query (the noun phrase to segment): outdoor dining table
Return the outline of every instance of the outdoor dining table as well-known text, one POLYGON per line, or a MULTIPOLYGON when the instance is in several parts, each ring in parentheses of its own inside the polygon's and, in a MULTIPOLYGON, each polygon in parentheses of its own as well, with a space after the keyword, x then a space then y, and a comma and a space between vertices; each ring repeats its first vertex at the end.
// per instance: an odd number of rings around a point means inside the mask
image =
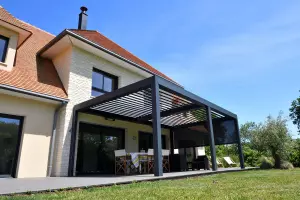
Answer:
MULTIPOLYGON (((143 162, 147 161, 148 157, 148 153, 144 152, 131 152, 127 154, 130 156, 131 160, 130 159, 131 163, 131 168, 135 168, 139 170, 139 173, 142 173, 142 165, 141 167, 142 162, 143 162)), ((146 173, 146 168, 144 168, 144 173, 146 173)))

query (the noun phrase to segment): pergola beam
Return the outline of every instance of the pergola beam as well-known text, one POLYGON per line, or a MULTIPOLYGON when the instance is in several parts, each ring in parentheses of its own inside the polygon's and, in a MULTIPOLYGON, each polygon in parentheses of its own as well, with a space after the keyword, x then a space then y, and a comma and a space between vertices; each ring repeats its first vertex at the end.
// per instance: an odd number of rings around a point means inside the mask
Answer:
MULTIPOLYGON (((201 106, 193 104, 189 105, 187 105, 185 106, 179 107, 172 109, 164 111, 163 111, 160 113, 161 117, 164 117, 176 114, 190 111, 199 109, 200 107, 201 109, 201 106)), ((142 121, 145 120, 143 121, 151 120, 152 118, 152 114, 144 116, 138 119, 142 121)))
POLYGON ((84 102, 76 105, 74 108, 75 110, 80 111, 88 109, 90 109, 90 107, 95 106, 99 104, 102 104, 106 102, 111 101, 138 91, 151 87, 152 81, 153 78, 151 77, 146 79, 145 79, 138 82, 118 89, 114 91, 94 98, 84 102))

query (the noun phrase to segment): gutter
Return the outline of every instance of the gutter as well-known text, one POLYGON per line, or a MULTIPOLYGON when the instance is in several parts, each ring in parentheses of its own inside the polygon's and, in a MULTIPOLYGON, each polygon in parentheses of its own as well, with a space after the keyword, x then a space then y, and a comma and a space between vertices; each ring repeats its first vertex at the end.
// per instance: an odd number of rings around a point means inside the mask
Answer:
POLYGON ((49 95, 39 93, 28 90, 23 89, 14 87, 13 86, 3 85, 5 84, 0 84, 0 89, 8 90, 11 91, 15 92, 29 95, 38 97, 50 100, 62 102, 67 102, 70 100, 66 99, 57 97, 49 95))
POLYGON ((47 177, 50 177, 52 173, 53 163, 53 157, 55 146, 56 130, 58 118, 58 114, 60 110, 63 106, 67 104, 67 102, 62 102, 55 110, 53 120, 53 125, 51 139, 49 152, 48 163, 47 173, 47 177))
POLYGON ((95 43, 73 32, 67 29, 65 29, 65 30, 52 40, 45 46, 37 52, 37 55, 41 55, 42 54, 46 51, 58 41, 66 35, 69 34, 67 35, 73 36, 73 37, 86 43, 115 57, 136 67, 153 75, 158 76, 161 78, 173 83, 183 88, 184 87, 174 81, 168 79, 145 68, 140 65, 117 54, 95 43))

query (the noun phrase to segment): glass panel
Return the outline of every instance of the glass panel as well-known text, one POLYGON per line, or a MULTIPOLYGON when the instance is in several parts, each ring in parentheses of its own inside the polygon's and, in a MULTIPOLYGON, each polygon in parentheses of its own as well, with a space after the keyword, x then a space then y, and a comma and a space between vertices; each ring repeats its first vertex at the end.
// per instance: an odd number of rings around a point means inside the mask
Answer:
POLYGON ((15 158, 18 142, 19 134, 19 130, 20 120, 10 118, 2 117, 0 115, 0 175, 12 175, 14 162, 16 158, 15 158))
POLYGON ((103 94, 104 94, 104 93, 94 90, 92 90, 92 96, 95 97, 99 96, 103 94))
MULTIPOLYGON (((139 151, 143 150, 148 151, 148 149, 153 149, 153 135, 150 133, 140 132, 139 135, 139 151)), ((162 148, 162 149, 166 149, 166 137, 167 136, 163 135, 161 136, 162 148)))
POLYGON ((104 127, 98 125, 94 125, 81 123, 80 125, 79 132, 78 152, 77 159, 77 173, 82 174, 92 173, 107 174, 113 174, 114 172, 115 159, 114 156, 114 150, 120 149, 124 149, 124 131, 121 129, 112 128, 104 127))
POLYGON ((92 87, 94 87, 99 89, 103 89, 103 75, 97 72, 93 71, 92 76, 92 87))
POLYGON ((195 157, 194 152, 194 148, 192 147, 190 148, 186 148, 186 158, 187 162, 192 162, 193 161, 195 157))
POLYGON ((0 61, 3 62, 5 61, 5 56, 7 48, 8 39, 6 38, 0 37, 0 61))
POLYGON ((113 80, 112 79, 108 77, 104 77, 104 88, 103 89, 108 92, 111 92, 113 89, 113 80))

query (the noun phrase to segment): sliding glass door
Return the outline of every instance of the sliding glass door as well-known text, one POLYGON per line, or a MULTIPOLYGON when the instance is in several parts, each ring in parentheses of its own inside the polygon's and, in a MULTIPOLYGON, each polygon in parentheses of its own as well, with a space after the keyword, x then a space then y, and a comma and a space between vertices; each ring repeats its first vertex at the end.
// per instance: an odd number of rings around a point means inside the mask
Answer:
POLYGON ((125 134, 123 129, 114 128, 84 123, 80 123, 79 128, 78 150, 77 155, 77 169, 76 167, 77 174, 114 174, 114 157, 114 150, 121 149, 125 149, 125 134))
POLYGON ((21 117, 3 114, 0 114, 0 177, 10 176, 14 177, 15 175, 16 168, 18 157, 20 142, 22 126, 23 118, 21 117))
MULTIPOLYGON (((139 151, 143 150, 148 151, 148 149, 153 149, 153 134, 151 133, 143 132, 139 132, 139 151)), ((166 137, 165 135, 161 135, 162 149, 166 149, 166 137)))

